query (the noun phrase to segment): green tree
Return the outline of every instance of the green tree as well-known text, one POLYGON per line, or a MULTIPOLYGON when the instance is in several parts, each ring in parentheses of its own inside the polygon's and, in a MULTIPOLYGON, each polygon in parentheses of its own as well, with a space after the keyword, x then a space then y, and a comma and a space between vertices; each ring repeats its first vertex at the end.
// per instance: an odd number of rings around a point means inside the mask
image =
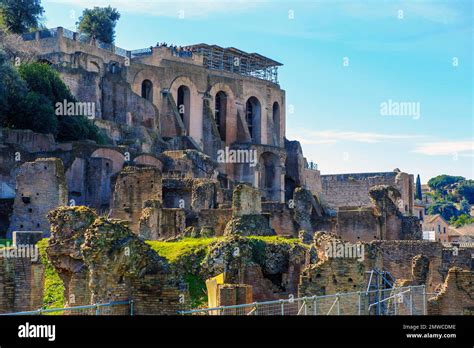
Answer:
POLYGON ((68 88, 61 79, 58 72, 47 64, 35 62, 37 63, 24 64, 19 67, 19 74, 27 84, 31 94, 26 100, 25 105, 17 105, 17 110, 16 114, 21 115, 21 118, 9 119, 7 126, 13 128, 25 128, 44 133, 53 133, 59 141, 73 141, 85 139, 95 140, 98 143, 103 144, 107 142, 106 138, 97 126, 84 116, 56 116, 54 107, 58 102, 62 103, 65 99, 68 102, 76 102, 76 100, 68 88), (34 114, 35 102, 37 111, 40 122, 24 122, 30 119, 32 114, 34 114), (35 95, 41 96, 40 100, 35 95), (39 126, 41 122, 44 126, 39 126))
POLYGON ((429 206, 427 209, 427 214, 432 215, 439 214, 447 221, 448 221, 453 217, 455 218, 460 215, 459 212, 454 204, 455 203, 445 201, 441 202, 437 201, 429 206))
POLYGON ((115 26, 120 17, 118 10, 109 6, 107 7, 95 7, 92 9, 85 9, 77 24, 80 32, 84 33, 105 43, 113 43, 115 36, 115 26))
POLYGON ((416 179, 416 183, 415 198, 419 200, 423 199, 422 198, 421 182, 419 174, 418 174, 416 179))
POLYGON ((467 199, 462 199, 460 203, 460 210, 461 214, 466 214, 470 215, 471 206, 468 201, 467 199))
POLYGON ((449 222, 452 225, 457 228, 468 224, 474 223, 474 218, 467 214, 461 214, 460 216, 456 217, 452 217, 449 222))
POLYGON ((58 120, 54 113, 53 107, 48 99, 44 96, 35 92, 30 91, 25 95, 20 104, 18 104, 16 112, 8 118, 6 125, 10 128, 23 129, 29 129, 38 133, 50 133, 56 136, 58 128, 58 120))
POLYGON ((27 82, 28 86, 31 90, 41 94, 48 98, 54 106, 56 102, 71 101, 75 101, 75 99, 65 84, 61 79, 59 73, 46 63, 34 62, 36 63, 24 64, 20 65, 19 72, 22 78, 27 82))
POLYGON ((466 180, 460 184, 458 188, 458 193, 463 197, 470 203, 468 204, 474 204, 474 180, 466 180))
POLYGON ((461 176, 440 175, 430 179, 428 182, 428 184, 430 188, 438 191, 442 191, 449 185, 465 180, 465 178, 461 176))
POLYGON ((17 34, 21 34, 38 28, 40 20, 39 19, 44 11, 40 0, 0 0, 0 9, 3 25, 11 32, 17 34))
POLYGON ((12 115, 16 113, 16 106, 20 104, 22 99, 26 94, 28 90, 27 85, 21 78, 17 71, 10 63, 6 54, 0 50, 0 125, 4 126, 7 121, 12 115))

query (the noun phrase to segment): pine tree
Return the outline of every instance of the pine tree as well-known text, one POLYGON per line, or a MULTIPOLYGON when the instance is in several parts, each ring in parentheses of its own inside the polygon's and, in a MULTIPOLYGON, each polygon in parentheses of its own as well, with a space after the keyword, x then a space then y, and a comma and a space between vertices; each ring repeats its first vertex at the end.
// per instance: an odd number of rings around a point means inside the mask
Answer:
POLYGON ((422 193, 421 186, 421 182, 419 174, 417 176, 416 182, 415 199, 422 200, 422 193))

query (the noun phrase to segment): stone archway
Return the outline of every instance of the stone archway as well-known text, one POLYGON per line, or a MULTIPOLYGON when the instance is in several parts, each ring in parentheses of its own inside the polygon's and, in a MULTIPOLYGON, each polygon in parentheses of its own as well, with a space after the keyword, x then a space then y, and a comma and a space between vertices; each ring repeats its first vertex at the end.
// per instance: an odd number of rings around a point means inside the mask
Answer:
POLYGON ((210 103, 213 114, 216 115, 216 103, 218 94, 222 93, 225 94, 225 103, 220 103, 220 107, 222 111, 220 114, 221 126, 219 130, 221 131, 221 139, 227 144, 231 144, 237 141, 244 141, 244 139, 239 139, 238 135, 237 126, 237 109, 236 105, 235 94, 231 88, 224 83, 217 83, 212 86, 208 94, 214 98, 214 102, 210 103))
POLYGON ((91 157, 94 158, 98 157, 101 158, 105 158, 109 159, 112 163, 112 174, 115 174, 122 170, 125 160, 124 155, 121 153, 115 150, 106 148, 99 148, 92 153, 91 157))
POLYGON ((273 201, 281 201, 281 169, 280 160, 279 156, 271 152, 265 152, 260 156, 259 163, 260 171, 259 184, 259 188, 263 191, 263 196, 266 200, 273 201))
POLYGON ((175 101, 179 112, 183 119, 187 135, 191 136, 198 144, 201 144, 203 135, 203 98, 199 95, 196 85, 187 77, 182 76, 176 78, 171 84, 169 90, 175 101))
POLYGON ((252 143, 258 144, 262 143, 261 130, 261 125, 262 109, 260 101, 256 97, 252 96, 253 97, 248 98, 246 102, 246 112, 245 117, 247 124, 252 143))

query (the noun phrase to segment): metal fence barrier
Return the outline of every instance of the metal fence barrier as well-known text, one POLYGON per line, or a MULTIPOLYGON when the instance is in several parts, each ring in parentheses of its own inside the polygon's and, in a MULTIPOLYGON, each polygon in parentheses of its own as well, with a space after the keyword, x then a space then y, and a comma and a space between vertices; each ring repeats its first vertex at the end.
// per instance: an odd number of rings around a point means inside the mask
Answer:
POLYGON ((80 306, 60 308, 55 308, 47 309, 41 308, 37 310, 33 311, 27 311, 11 313, 0 314, 0 316, 25 315, 133 315, 133 300, 128 301, 121 301, 98 304, 80 306))
POLYGON ((426 315, 426 298, 425 285, 396 288, 327 295, 278 300, 230 306, 223 306, 214 308, 200 309, 178 312, 183 315, 294 315, 426 315))

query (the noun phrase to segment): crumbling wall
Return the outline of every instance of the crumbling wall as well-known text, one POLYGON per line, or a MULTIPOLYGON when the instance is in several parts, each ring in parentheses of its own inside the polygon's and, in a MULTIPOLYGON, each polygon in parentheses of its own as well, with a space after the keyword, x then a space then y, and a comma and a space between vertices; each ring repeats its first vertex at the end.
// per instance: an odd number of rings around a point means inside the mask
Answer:
POLYGON ((0 256, 0 313, 10 313, 22 311, 30 311, 40 309, 43 305, 44 266, 39 259, 38 261, 28 257, 15 257, 15 258, 0 256))
POLYGON ((414 257, 420 257, 419 255, 429 258, 429 270, 426 279, 427 292, 433 292, 439 285, 443 283, 442 262, 442 244, 428 241, 410 241, 400 240, 398 241, 375 241, 371 243, 380 251, 383 262, 383 268, 391 273, 396 279, 410 279, 412 274, 412 264, 414 257))
POLYGON ((89 208, 82 206, 76 207, 64 207, 53 210, 47 215, 51 223, 51 237, 48 242, 48 246, 46 250, 48 258, 58 274, 64 285, 64 297, 66 306, 77 306, 90 304, 89 273, 84 261, 80 246, 84 243, 85 237, 85 232, 97 217, 97 214, 89 208))
POLYGON ((113 202, 111 212, 111 217, 128 221, 132 232, 139 233, 139 220, 142 213, 142 209, 146 200, 162 200, 162 192, 161 173, 159 169, 154 167, 127 167, 120 172, 116 182, 113 197, 113 202))
POLYGON ((66 182, 63 165, 61 160, 57 158, 40 158, 32 162, 27 162, 20 166, 16 179, 16 195, 14 203, 13 212, 7 238, 11 238, 12 231, 43 231, 45 237, 49 235, 49 223, 47 219, 47 213, 54 208, 67 204, 67 196, 68 192, 66 182))
POLYGON ((381 239, 381 228, 379 220, 374 214, 372 208, 344 208, 339 210, 337 217, 337 234, 343 239, 350 242, 364 241, 367 242, 374 240, 381 239))
POLYGON ((144 202, 144 207, 141 214, 139 222, 139 235, 146 240, 174 240, 183 236, 185 231, 186 223, 186 217, 184 209, 176 208, 163 208, 161 202, 154 200, 149 200, 144 202))
POLYGON ((380 260, 377 251, 369 245, 365 243, 349 243, 332 234, 328 234, 324 232, 319 232, 314 235, 314 242, 313 246, 317 252, 317 256, 313 257, 313 261, 304 268, 301 274, 298 292, 298 296, 309 296, 361 291, 367 287, 366 272, 374 268, 382 269, 380 260), (345 251, 347 246, 351 247, 350 253, 345 251), (359 249, 360 255, 356 254, 359 249))
POLYGON ((216 164, 210 157, 203 153, 195 150, 176 150, 174 151, 164 151, 163 153, 165 161, 163 173, 165 177, 194 178, 210 178, 214 177, 214 172, 216 168, 216 164))
POLYGON ((213 231, 213 235, 218 236, 223 236, 228 221, 232 219, 232 209, 202 209, 198 215, 198 227, 208 229, 213 231))
POLYGON ((458 268, 451 268, 444 283, 440 292, 435 297, 428 299, 428 315, 474 315, 474 273, 469 270, 465 270, 458 268))
MULTIPOLYGON (((60 275, 62 279, 66 279, 65 284, 66 298, 71 298, 71 292, 80 290, 83 294, 84 301, 92 303, 101 303, 116 301, 134 300, 134 314, 176 314, 177 310, 182 309, 184 304, 179 299, 188 298, 186 288, 182 286, 182 281, 172 274, 166 260, 158 255, 128 228, 127 224, 123 221, 98 217, 89 209, 85 207, 62 207, 50 213, 52 232, 51 244, 47 249, 48 257, 60 275), (75 279, 81 279, 80 288, 71 289, 70 282, 75 279)), ((129 314, 129 309, 123 306, 111 308, 111 314, 129 314)))
POLYGON ((413 210, 413 176, 399 171, 395 170, 392 172, 366 173, 348 174, 326 175, 321 175, 322 187, 322 195, 326 204, 330 210, 336 211, 341 207, 371 207, 373 204, 369 197, 369 191, 371 187, 378 185, 387 185, 392 186, 398 190, 401 194, 400 199, 400 203, 403 213, 411 214, 413 210))
POLYGON ((294 190, 293 202, 294 206, 294 220, 298 226, 298 228, 300 235, 300 239, 305 243, 311 243, 314 234, 315 228, 314 228, 317 217, 322 216, 323 211, 321 206, 314 196, 309 190, 299 187, 294 190))
POLYGON ((219 241, 212 245, 208 253, 201 264, 201 272, 204 278, 210 278, 224 272, 224 283, 237 284, 246 284, 251 286, 254 301, 274 300, 283 295, 291 294, 296 295, 300 272, 305 262, 306 256, 306 248, 299 244, 279 242, 275 243, 266 243, 262 241, 236 236, 232 236, 219 241))
POLYGON ((261 198, 259 190, 256 189, 247 184, 240 184, 233 190, 232 211, 232 220, 229 221, 225 229, 224 235, 234 235, 236 234, 244 236, 253 235, 273 235, 276 233, 270 228, 268 216, 261 215, 261 198))
POLYGON ((262 212, 270 215, 270 224, 271 228, 275 231, 277 235, 293 236, 296 237, 298 236, 298 230, 294 220, 293 219, 293 213, 286 203, 268 202, 262 202, 262 212))

